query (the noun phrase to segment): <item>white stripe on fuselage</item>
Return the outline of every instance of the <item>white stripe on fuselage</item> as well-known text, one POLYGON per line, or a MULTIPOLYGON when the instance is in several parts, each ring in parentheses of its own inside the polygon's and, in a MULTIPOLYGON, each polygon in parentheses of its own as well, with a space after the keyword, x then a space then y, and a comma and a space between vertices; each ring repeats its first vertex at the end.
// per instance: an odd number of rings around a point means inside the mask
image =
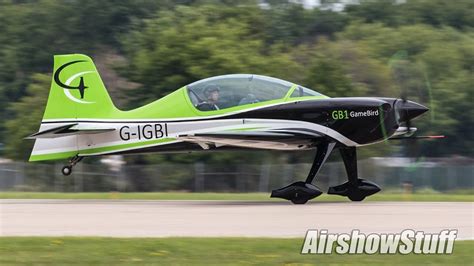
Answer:
MULTIPOLYGON (((334 130, 321 125, 308 122, 291 120, 261 119, 215 119, 217 120, 167 122, 119 123, 109 122, 105 123, 83 122, 79 124, 89 127, 101 127, 114 128, 117 130, 103 133, 69 136, 51 139, 37 139, 32 155, 48 154, 59 152, 73 151, 107 147, 125 144, 138 143, 143 143, 143 145, 119 149, 111 151, 95 153, 90 155, 106 154, 119 151, 130 150, 179 142, 177 141, 151 144, 147 145, 146 141, 156 140, 162 138, 177 138, 181 135, 189 135, 203 133, 213 133, 245 129, 252 129, 255 131, 287 131, 297 133, 304 133, 315 136, 318 134, 327 136, 347 146, 362 146, 334 130), (310 133, 306 130, 311 130, 318 133, 310 133), (160 129, 159 133, 156 129, 160 129)), ((53 127, 57 127, 63 125, 60 123, 42 124, 40 131, 46 130, 53 127)), ((262 142, 262 147, 256 146, 254 148, 269 148, 262 142)))

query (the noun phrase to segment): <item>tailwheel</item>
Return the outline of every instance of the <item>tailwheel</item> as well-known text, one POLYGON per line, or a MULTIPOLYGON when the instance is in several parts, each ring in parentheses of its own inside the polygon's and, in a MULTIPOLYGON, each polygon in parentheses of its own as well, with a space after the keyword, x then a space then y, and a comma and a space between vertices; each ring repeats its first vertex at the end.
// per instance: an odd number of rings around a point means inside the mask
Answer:
POLYGON ((72 166, 64 166, 61 171, 64 176, 69 176, 72 172, 72 166))
POLYGON ((65 166, 61 169, 62 174, 65 176, 69 176, 72 172, 72 170, 73 166, 74 166, 83 159, 83 157, 76 155, 69 160, 69 164, 65 166))

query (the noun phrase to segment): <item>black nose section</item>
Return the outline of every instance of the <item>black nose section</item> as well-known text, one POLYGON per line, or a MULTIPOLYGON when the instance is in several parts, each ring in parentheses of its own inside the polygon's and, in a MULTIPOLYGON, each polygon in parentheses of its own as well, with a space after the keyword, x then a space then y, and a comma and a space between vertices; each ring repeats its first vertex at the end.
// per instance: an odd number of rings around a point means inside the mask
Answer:
POLYGON ((412 101, 404 101, 399 105, 399 109, 400 121, 405 121, 413 119, 430 110, 426 107, 422 105, 412 101))

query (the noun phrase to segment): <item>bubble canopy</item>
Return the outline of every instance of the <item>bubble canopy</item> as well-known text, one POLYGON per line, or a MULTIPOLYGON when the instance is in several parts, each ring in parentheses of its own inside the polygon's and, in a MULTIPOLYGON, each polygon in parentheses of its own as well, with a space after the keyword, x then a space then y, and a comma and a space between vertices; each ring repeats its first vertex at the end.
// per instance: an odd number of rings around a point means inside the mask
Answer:
POLYGON ((187 91, 193 105, 198 109, 202 111, 209 111, 229 108, 237 106, 257 103, 285 98, 288 94, 291 89, 294 89, 289 97, 322 96, 322 94, 284 80, 265 76, 249 74, 233 74, 229 75, 217 76, 197 81, 191 84, 187 85, 187 91))

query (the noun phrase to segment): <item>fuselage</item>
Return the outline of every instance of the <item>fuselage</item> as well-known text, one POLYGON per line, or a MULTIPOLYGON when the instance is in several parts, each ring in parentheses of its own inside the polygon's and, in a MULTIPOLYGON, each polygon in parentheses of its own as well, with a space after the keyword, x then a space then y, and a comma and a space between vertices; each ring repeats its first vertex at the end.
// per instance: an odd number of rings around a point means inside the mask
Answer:
POLYGON ((55 72, 48 102, 39 131, 29 137, 36 139, 30 161, 48 160, 72 157, 127 153, 156 152, 180 152, 233 149, 305 150, 315 148, 319 142, 332 142, 349 148, 375 143, 400 133, 400 125, 426 111, 426 107, 412 102, 391 98, 331 98, 310 89, 284 80, 252 74, 235 74, 212 77, 189 84, 152 103, 127 111, 119 110, 114 106, 89 58, 82 55, 55 56, 55 72), (89 87, 84 95, 79 92, 80 85, 89 87), (78 87, 71 85, 79 80, 78 87))
POLYGON ((423 106, 410 102, 403 108, 395 112, 396 98, 367 98, 334 98, 294 101, 268 105, 245 109, 224 115, 206 116, 189 118, 165 119, 122 120, 112 119, 89 119, 65 121, 45 121, 42 125, 42 130, 72 123, 78 123, 89 128, 108 127, 116 130, 99 134, 85 134, 63 137, 43 148, 49 152, 57 146, 58 152, 67 148, 79 151, 79 156, 131 153, 154 152, 184 152, 208 150, 221 150, 241 148, 287 150, 295 150, 312 149, 319 140, 324 139, 331 140, 345 146, 360 146, 372 144, 391 137, 399 127, 401 119, 413 118, 428 110, 423 106), (185 135, 224 131, 267 131, 296 134, 292 137, 266 138, 262 137, 228 142, 220 139, 220 145, 212 145, 205 149, 196 142, 183 141, 180 137, 185 135))

